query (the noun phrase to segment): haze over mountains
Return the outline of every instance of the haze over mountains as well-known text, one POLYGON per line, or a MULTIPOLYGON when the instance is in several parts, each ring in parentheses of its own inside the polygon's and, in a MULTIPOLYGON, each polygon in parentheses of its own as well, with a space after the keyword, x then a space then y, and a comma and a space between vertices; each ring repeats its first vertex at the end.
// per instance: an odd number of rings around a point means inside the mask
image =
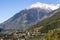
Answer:
POLYGON ((39 3, 32 4, 32 5, 28 7, 23 10, 22 10, 18 13, 16 14, 12 17, 6 21, 0 24, 0 28, 7 29, 18 29, 29 28, 30 24, 31 24, 37 21, 42 19, 47 18, 51 15, 52 15, 55 10, 59 8, 60 4, 54 5, 50 4, 52 5, 41 3, 37 2, 39 3))

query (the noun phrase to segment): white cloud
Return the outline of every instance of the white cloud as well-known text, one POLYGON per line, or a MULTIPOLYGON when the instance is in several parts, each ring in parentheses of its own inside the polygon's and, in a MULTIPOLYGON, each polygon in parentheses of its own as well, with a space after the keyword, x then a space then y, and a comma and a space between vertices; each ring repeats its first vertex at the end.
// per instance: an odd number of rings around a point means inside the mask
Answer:
POLYGON ((38 3, 33 4, 28 7, 27 8, 27 9, 39 7, 41 8, 48 9, 54 10, 58 8, 59 8, 60 4, 48 4, 37 2, 38 3))

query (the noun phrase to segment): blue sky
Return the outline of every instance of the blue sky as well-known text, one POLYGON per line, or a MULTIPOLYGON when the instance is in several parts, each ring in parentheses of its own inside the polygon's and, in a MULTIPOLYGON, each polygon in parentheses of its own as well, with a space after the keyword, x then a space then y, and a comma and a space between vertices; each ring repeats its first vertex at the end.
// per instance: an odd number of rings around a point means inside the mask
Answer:
POLYGON ((28 6, 37 2, 40 2, 50 4, 60 4, 60 0, 0 0, 0 23, 1 23, 5 21, 20 11, 28 6))

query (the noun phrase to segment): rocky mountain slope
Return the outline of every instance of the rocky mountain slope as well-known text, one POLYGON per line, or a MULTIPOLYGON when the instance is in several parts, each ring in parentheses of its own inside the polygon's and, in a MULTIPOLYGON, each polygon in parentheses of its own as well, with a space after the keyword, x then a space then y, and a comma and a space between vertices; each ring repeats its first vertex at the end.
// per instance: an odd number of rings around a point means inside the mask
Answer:
POLYGON ((52 12, 60 6, 56 6, 52 5, 54 6, 50 5, 41 3, 37 3, 35 4, 34 4, 28 7, 16 14, 12 17, 6 21, 0 24, 0 28, 9 29, 20 29, 27 28, 31 25, 30 24, 42 19, 47 18, 53 13, 50 12, 52 12), (53 7, 53 8, 52 9, 52 7, 53 7))

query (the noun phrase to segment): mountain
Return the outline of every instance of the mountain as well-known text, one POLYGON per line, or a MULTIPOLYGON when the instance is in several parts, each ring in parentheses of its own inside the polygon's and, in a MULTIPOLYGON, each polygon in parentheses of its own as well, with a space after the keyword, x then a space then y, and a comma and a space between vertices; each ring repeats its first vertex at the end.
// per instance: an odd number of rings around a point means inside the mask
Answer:
POLYGON ((37 22, 36 24, 32 25, 31 30, 33 26, 33 28, 37 28, 41 26, 45 26, 49 24, 53 23, 59 20, 60 20, 60 8, 56 10, 51 14, 55 14, 53 16, 49 15, 51 16, 49 17, 37 22))
POLYGON ((18 13, 16 14, 12 17, 6 21, 0 24, 0 28, 7 29, 18 29, 29 28, 30 24, 32 24, 37 21, 42 19, 47 18, 52 14, 52 12, 58 8, 60 7, 57 5, 53 6, 55 5, 50 5, 41 3, 37 3, 35 4, 34 4, 28 7, 23 10, 22 10, 18 13))
POLYGON ((32 37, 31 36, 27 38, 29 39, 27 40, 60 40, 60 8, 59 8, 52 13, 53 14, 55 15, 52 16, 47 18, 37 22, 37 23, 31 26, 30 27, 30 28, 25 31, 27 31, 35 35, 32 37))

